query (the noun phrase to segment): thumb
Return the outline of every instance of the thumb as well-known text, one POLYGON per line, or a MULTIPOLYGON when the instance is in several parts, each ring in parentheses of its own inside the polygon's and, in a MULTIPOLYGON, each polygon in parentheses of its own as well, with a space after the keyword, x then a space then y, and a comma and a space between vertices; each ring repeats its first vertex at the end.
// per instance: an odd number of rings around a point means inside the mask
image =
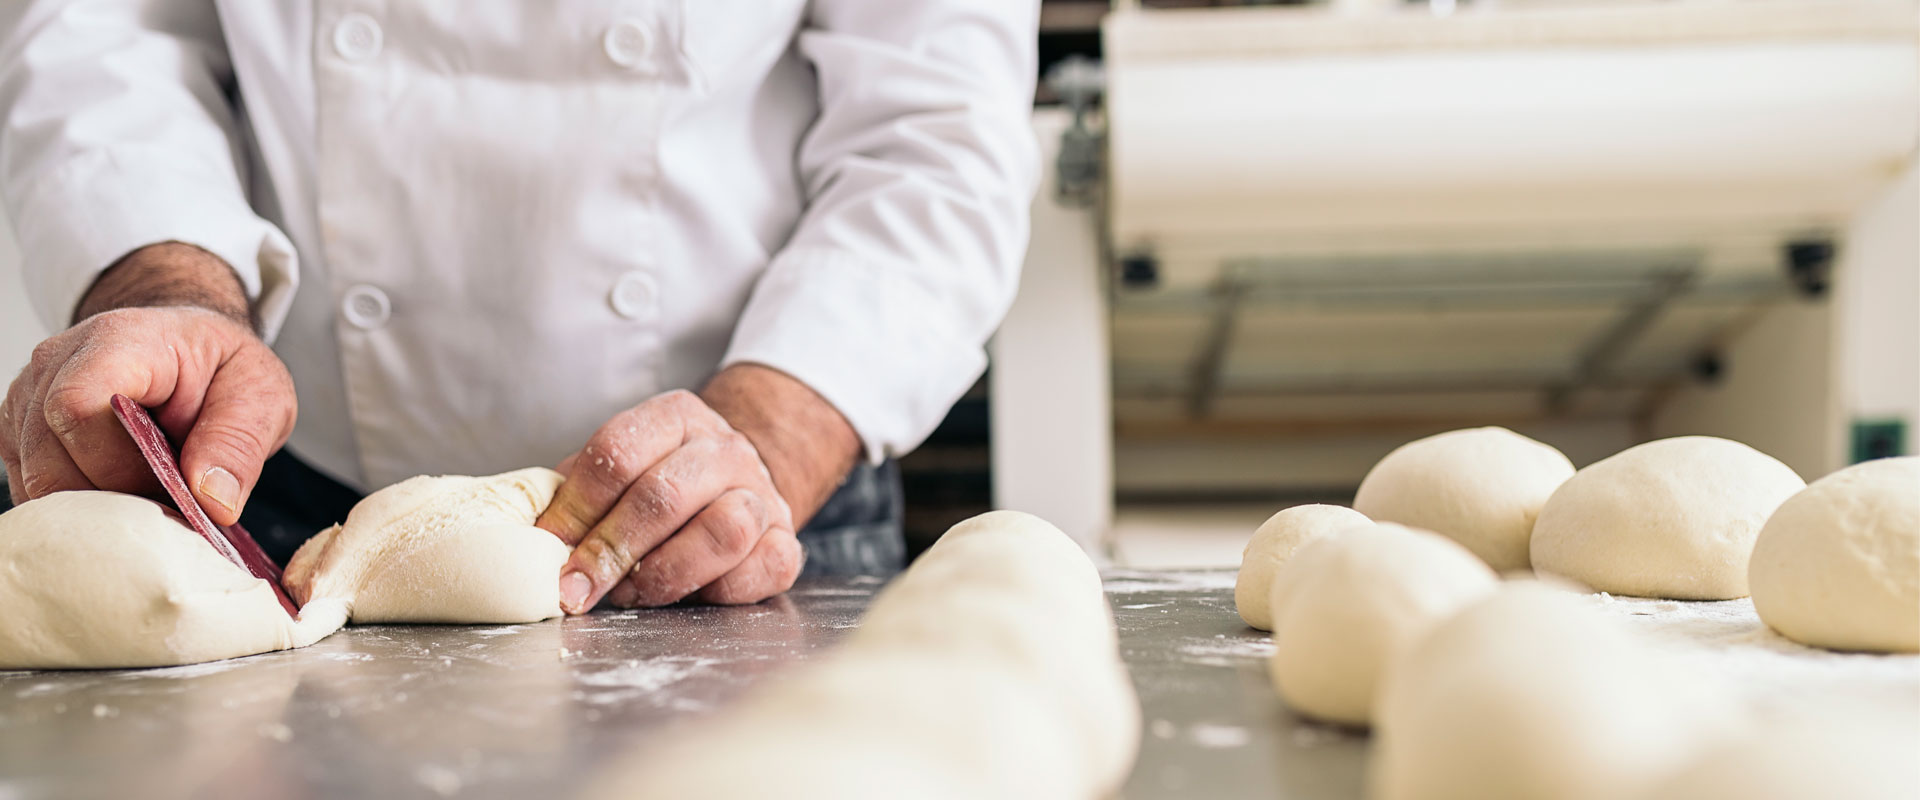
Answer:
POLYGON ((258 480, 265 460, 283 444, 292 430, 296 408, 291 380, 277 362, 237 355, 215 371, 192 428, 182 447, 181 466, 186 482, 198 502, 215 523, 226 526, 237 522, 242 508, 258 480))

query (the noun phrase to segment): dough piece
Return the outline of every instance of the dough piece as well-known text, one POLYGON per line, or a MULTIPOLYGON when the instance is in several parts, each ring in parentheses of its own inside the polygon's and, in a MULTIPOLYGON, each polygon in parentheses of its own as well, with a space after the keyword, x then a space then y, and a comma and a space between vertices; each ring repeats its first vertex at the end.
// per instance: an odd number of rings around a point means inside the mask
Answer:
POLYGON ((305 542, 287 566, 285 584, 298 603, 313 598, 337 598, 347 603, 353 622, 498 623, 532 622, 561 615, 557 581, 571 549, 550 533, 533 525, 564 479, 555 471, 538 466, 489 477, 419 476, 377 491, 354 506, 345 522, 305 542))
POLYGON ((23 504, 0 516, 0 658, 0 669, 154 667, 218 660, 311 644, 338 629, 346 620, 345 605, 336 600, 306 606, 298 622, 287 617, 268 584, 232 564, 157 503, 130 495, 97 491, 58 492, 23 504))
POLYGON ((1270 606, 1275 620, 1270 676, 1281 698, 1297 713, 1323 720, 1365 727, 1372 719, 1377 687, 1397 654, 1431 626, 1474 599, 1493 590, 1499 578, 1460 544, 1433 533, 1384 522, 1343 530, 1307 545, 1277 575, 1270 606))
POLYGON ((1530 552, 1534 569, 1580 581, 1595 590, 1626 595, 1693 600, 1731 599, 1748 596, 1748 564, 1759 529, 1778 506, 1806 485, 1788 466, 1743 444, 1714 437, 1690 436, 1659 440, 1636 446, 1582 469, 1553 494, 1541 512, 1534 529, 1530 552))
POLYGON ((1137 748, 1140 724, 1137 700, 1117 652, 1116 634, 1097 571, 1076 544, 1044 520, 1019 512, 997 511, 962 522, 947 533, 875 600, 860 629, 827 658, 752 693, 731 709, 658 736, 594 782, 586 797, 825 798, 1094 798, 1112 795, 1128 773, 1137 748))
POLYGON ((1484 427, 1446 432, 1407 443, 1385 456, 1368 472, 1356 492, 1354 509, 1377 521, 1394 522, 1437 532, 1462 544, 1498 572, 1530 569, 1529 543, 1536 517, 1551 494, 1576 472, 1570 461, 1556 448, 1500 427, 1484 427))
POLYGON ((339 629, 350 617, 357 622, 529 622, 560 615, 557 577, 571 550, 555 537, 531 524, 549 503, 562 478, 550 469, 533 468, 491 477, 419 477, 376 492, 354 507, 345 525, 329 529, 302 546, 286 570, 283 582, 302 610, 298 622, 287 617, 267 584, 233 565, 155 502, 109 492, 62 492, 26 503, 0 517, 0 669, 145 667, 187 664, 305 646, 339 629))
POLYGON ((1757 537, 1748 574, 1756 611, 1767 624, 1784 635, 1805 644, 1839 650, 1920 652, 1920 456, 1873 460, 1835 472, 1788 499, 1770 517, 1757 537))
POLYGON ((1376 720, 1370 794, 1381 800, 1427 800, 1436 798, 1606 800, 1634 796, 1735 726, 1727 699, 1677 668, 1574 595, 1529 582, 1509 584, 1435 627, 1406 652, 1385 680, 1376 720))
POLYGON ((1346 507, 1316 504, 1291 507, 1275 513, 1258 528, 1245 548, 1236 581, 1234 599, 1239 614, 1250 627, 1271 631, 1273 624, 1268 605, 1274 575, 1302 546, 1336 529, 1369 525, 1371 521, 1366 516, 1346 507))
POLYGON ((1716 746, 1647 793, 1646 800, 1806 800, 1810 798, 1845 798, 1849 800, 1910 800, 1920 796, 1920 732, 1910 711, 1892 714, 1893 719, 1852 718, 1805 724, 1768 724, 1728 744, 1716 746))

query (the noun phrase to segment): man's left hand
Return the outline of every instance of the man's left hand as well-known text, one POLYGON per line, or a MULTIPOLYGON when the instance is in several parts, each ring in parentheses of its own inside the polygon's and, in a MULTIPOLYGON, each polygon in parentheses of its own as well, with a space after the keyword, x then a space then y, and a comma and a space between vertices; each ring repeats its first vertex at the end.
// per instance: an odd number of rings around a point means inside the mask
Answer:
POLYGON ((805 556, 795 533, 850 469, 859 445, 851 427, 829 404, 793 378, 765 367, 742 365, 726 369, 698 395, 681 390, 657 396, 615 417, 596 432, 587 445, 559 465, 566 479, 537 523, 576 548, 560 578, 562 608, 570 614, 585 613, 603 598, 621 607, 668 605, 691 596, 710 603, 753 603, 787 590, 798 576, 805 556))

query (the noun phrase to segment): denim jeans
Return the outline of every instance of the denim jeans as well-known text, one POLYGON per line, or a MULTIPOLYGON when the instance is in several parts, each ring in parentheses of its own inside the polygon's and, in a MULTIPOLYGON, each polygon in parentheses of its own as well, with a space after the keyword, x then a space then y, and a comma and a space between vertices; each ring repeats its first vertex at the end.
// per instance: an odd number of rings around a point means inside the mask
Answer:
MULTIPOLYGON (((877 466, 859 463, 798 536, 807 554, 803 575, 890 575, 904 567, 903 505, 900 474, 896 462, 889 460, 877 466)), ((285 449, 268 460, 243 514, 242 523, 272 559, 284 565, 301 544, 317 532, 346 518, 348 511, 363 495, 313 469, 285 449)))

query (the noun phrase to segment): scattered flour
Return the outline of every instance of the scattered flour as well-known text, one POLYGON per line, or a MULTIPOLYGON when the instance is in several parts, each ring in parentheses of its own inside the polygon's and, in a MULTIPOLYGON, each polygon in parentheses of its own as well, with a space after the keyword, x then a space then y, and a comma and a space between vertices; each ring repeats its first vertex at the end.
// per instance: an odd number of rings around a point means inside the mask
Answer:
POLYGON ((670 686, 722 663, 720 659, 704 658, 667 657, 647 660, 630 660, 609 669, 577 675, 576 681, 586 686, 630 690, 618 693, 620 699, 654 692, 670 686))
POLYGON ((1251 732, 1243 726, 1206 723, 1198 723, 1189 727, 1188 735, 1198 746, 1214 749, 1221 749, 1242 747, 1248 744, 1251 739, 1251 732))
POLYGON ((1920 705, 1920 655, 1834 652, 1800 645, 1768 629, 1755 612, 1750 599, 1719 601, 1682 601, 1614 596, 1604 593, 1588 596, 1594 607, 1618 617, 1688 665, 1737 688, 1757 710, 1768 713, 1830 712, 1839 704, 1873 707, 1920 705))
POLYGON ((131 670, 122 673, 121 677, 130 678, 189 678, 219 673, 241 666, 246 662, 239 659, 229 659, 216 661, 153 669, 131 670))
POLYGON ((1177 647, 1183 662, 1208 666, 1227 667, 1239 666, 1250 661, 1263 661, 1273 654, 1274 646, 1270 638, 1228 638, 1224 634, 1209 638, 1193 638, 1177 647))
POLYGON ((1147 593, 1198 593, 1233 588, 1237 577, 1237 570, 1211 569, 1207 570, 1153 571, 1125 570, 1108 570, 1103 573, 1105 590, 1110 594, 1147 593))

